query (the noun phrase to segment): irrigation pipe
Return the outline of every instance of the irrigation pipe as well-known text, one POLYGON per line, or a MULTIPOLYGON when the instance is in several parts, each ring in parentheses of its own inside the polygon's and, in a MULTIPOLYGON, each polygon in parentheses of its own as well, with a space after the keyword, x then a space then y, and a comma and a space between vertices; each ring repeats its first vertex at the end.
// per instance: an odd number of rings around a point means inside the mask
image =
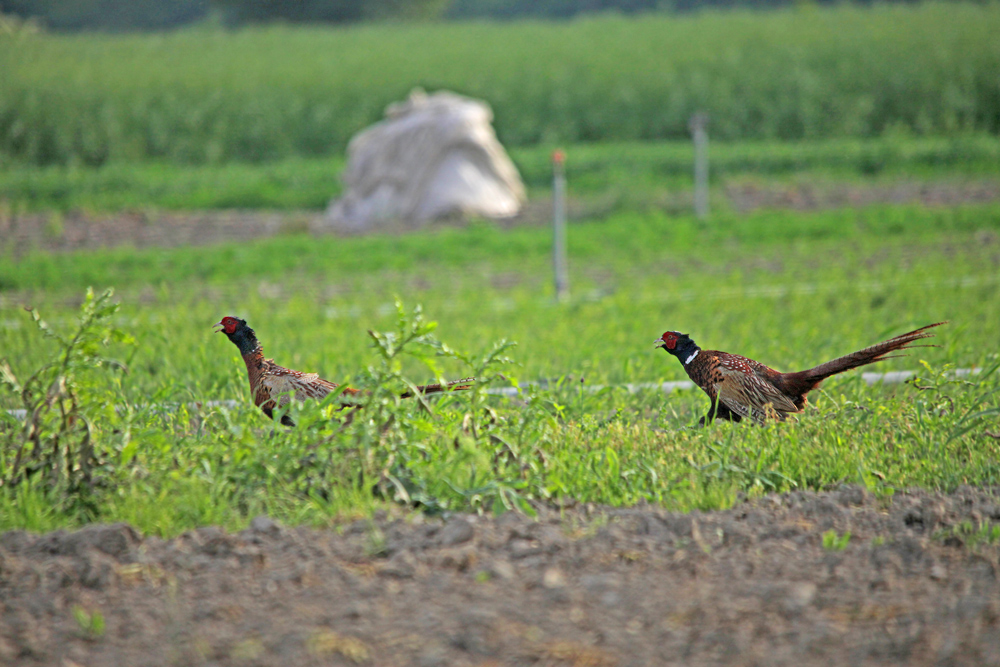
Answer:
MULTIPOLYGON (((645 390, 660 390, 665 393, 695 388, 694 382, 685 380, 659 383, 631 383, 611 385, 581 385, 581 388, 589 393, 596 392, 609 388, 625 388, 630 394, 645 390)), ((915 371, 891 371, 884 373, 868 372, 860 374, 863 380, 869 386, 879 383, 888 384, 902 384, 916 375, 915 371)), ((523 391, 533 388, 544 388, 553 384, 547 381, 520 383, 516 386, 490 388, 486 390, 487 394, 509 397, 517 396, 523 391)), ((226 400, 218 400, 186 402, 183 406, 193 410, 221 407, 229 409, 236 409, 244 402, 227 398, 226 400)), ((966 377, 977 374, 982 370, 978 368, 956 369, 946 373, 954 377, 966 377)), ((20 420, 26 419, 27 413, 24 409, 6 410, 12 416, 20 420)), ((176 406, 156 406, 163 410, 170 411, 176 409, 176 406)))

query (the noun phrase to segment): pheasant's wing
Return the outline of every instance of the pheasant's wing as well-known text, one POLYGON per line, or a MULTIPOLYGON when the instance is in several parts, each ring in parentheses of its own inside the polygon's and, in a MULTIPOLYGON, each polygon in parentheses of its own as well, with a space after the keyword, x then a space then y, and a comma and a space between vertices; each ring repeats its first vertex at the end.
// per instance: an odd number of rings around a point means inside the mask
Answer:
POLYGON ((272 399, 277 400, 279 405, 283 406, 289 402, 291 396, 300 401, 311 398, 316 399, 322 399, 337 388, 336 384, 320 378, 317 373, 304 373, 272 364, 261 377, 261 384, 266 388, 272 399))
POLYGON ((721 378, 715 385, 719 400, 737 414, 750 418, 761 424, 770 416, 783 420, 786 413, 798 411, 793 402, 757 372, 750 360, 736 355, 729 355, 719 360, 718 371, 721 378))

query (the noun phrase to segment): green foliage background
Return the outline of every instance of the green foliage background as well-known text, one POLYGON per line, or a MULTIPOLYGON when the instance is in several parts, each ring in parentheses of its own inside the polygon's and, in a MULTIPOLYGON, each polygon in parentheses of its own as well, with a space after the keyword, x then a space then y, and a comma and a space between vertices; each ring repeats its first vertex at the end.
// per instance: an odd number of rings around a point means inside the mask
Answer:
POLYGON ((228 32, 203 28, 153 36, 58 36, 20 32, 0 37, 0 159, 37 164, 103 164, 110 161, 157 159, 189 164, 269 160, 340 153, 354 133, 380 118, 386 104, 404 98, 413 87, 446 88, 484 99, 494 107, 499 138, 509 147, 558 142, 686 138, 688 118, 697 110, 710 113, 712 137, 720 139, 839 137, 867 137, 891 131, 924 134, 1000 131, 1000 8, 995 4, 926 4, 910 6, 842 7, 761 14, 737 12, 678 17, 655 14, 635 18, 604 16, 561 23, 379 25, 342 29, 271 27, 228 32))

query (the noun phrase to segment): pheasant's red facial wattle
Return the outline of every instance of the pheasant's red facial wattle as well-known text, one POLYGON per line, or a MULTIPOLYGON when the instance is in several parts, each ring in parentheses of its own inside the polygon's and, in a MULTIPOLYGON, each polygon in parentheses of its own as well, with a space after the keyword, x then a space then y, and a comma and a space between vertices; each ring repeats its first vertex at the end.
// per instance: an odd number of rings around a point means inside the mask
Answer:
POLYGON ((214 326, 221 326, 220 332, 228 334, 234 334, 241 321, 233 317, 227 316, 214 326))
POLYGON ((668 331, 663 334, 662 338, 663 346, 670 350, 675 349, 678 341, 678 337, 676 332, 668 331))

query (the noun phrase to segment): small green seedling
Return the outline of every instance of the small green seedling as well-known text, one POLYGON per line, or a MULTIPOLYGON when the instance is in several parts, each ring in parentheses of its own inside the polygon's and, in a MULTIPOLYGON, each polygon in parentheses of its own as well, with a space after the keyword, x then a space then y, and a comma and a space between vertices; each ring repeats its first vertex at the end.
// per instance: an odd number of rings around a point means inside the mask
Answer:
POLYGON ((89 612, 80 605, 73 605, 72 612, 77 623, 80 633, 85 639, 92 640, 96 640, 103 636, 105 629, 105 620, 102 613, 98 610, 89 612))
POLYGON ((936 534, 935 538, 942 540, 946 545, 963 546, 974 549, 981 545, 989 545, 1000 544, 1000 524, 993 524, 987 521, 982 521, 975 525, 969 520, 965 520, 936 534))
POLYGON ((847 531, 842 535, 838 535, 836 531, 832 530, 828 530, 822 534, 822 542, 824 550, 833 551, 841 551, 845 549, 850 541, 851 537, 851 532, 847 531))

